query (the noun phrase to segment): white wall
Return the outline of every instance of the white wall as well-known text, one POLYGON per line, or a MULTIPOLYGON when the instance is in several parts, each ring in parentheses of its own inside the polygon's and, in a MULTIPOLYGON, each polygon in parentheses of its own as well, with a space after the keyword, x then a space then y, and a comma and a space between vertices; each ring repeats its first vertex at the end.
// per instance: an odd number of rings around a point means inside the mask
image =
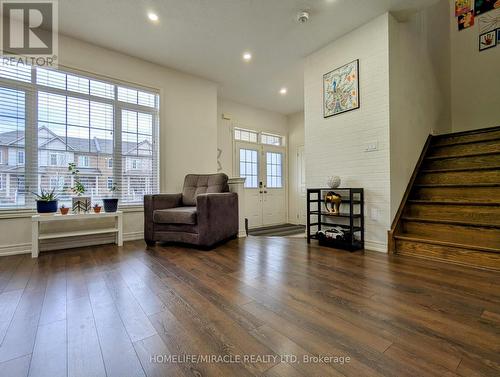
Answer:
MULTIPOLYGON (((456 20, 453 15, 454 9, 454 0, 449 0, 448 16, 452 21, 449 25, 451 41, 451 108, 453 128, 453 132, 462 131, 500 125, 500 75, 498 71, 500 59, 500 46, 479 52, 478 48, 479 44, 478 40, 480 32, 479 25, 479 18, 475 18, 475 26, 458 32, 456 20)), ((491 11, 485 14, 486 17, 500 17, 500 9, 491 11)))
POLYGON ((305 219, 304 208, 305 198, 302 197, 300 192, 297 155, 298 147, 303 146, 305 142, 304 129, 304 112, 302 111, 287 116, 288 136, 288 158, 289 166, 288 170, 289 184, 289 208, 288 212, 289 222, 293 224, 297 224, 301 223, 301 219, 305 219))
POLYGON ((218 128, 217 131, 217 142, 218 148, 222 150, 222 154, 220 160, 222 167, 222 171, 230 176, 233 176, 233 151, 232 128, 235 127, 245 128, 261 132, 267 132, 282 135, 288 137, 287 120, 286 116, 282 114, 261 109, 224 99, 219 98, 218 104, 217 117, 218 128), (231 115, 231 120, 225 120, 221 118, 223 113, 231 115))
POLYGON ((365 187, 366 220, 366 248, 386 251, 387 231, 390 225, 390 168, 389 145, 389 41, 388 33, 389 15, 385 14, 342 37, 307 58, 305 64, 305 124, 306 178, 308 187, 326 187, 327 176, 341 175, 343 187, 365 187), (322 105, 323 97, 322 80, 323 74, 354 60, 360 59, 360 109, 324 119, 322 105), (378 150, 373 152, 365 152, 366 145, 373 142, 378 143, 378 150))
MULTIPOLYGON (((60 64, 68 67, 85 71, 158 89, 161 95, 160 114, 160 186, 162 192, 178 192, 182 187, 184 175, 188 173, 212 173, 216 171, 217 131, 217 86, 212 82, 106 49, 60 35, 59 42, 60 64)), ((0 214, 0 254, 23 252, 29 249, 31 236, 30 219, 26 217, 17 217, 19 213, 8 215, 0 214)), ((143 238, 143 218, 142 211, 139 207, 138 211, 125 213, 124 224, 125 239, 143 238)))
POLYGON ((390 112, 390 146, 391 218, 394 218, 426 139, 430 133, 444 133, 451 132, 450 95, 449 53, 448 22, 448 0, 443 0, 433 6, 413 15, 403 22, 399 22, 393 17, 389 16, 390 112))

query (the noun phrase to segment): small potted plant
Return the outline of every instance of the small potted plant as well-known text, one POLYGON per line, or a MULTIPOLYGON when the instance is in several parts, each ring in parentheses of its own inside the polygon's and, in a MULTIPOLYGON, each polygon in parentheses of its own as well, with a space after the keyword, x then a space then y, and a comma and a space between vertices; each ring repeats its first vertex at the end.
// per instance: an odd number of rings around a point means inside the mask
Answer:
POLYGON ((69 189, 78 196, 72 198, 72 208, 73 212, 78 213, 84 212, 86 213, 90 211, 91 206, 91 202, 90 197, 86 197, 82 196, 86 191, 86 189, 80 179, 79 172, 77 168, 75 163, 68 163, 68 170, 73 177, 74 186, 69 189))
POLYGON ((63 205, 59 208, 60 210, 61 215, 67 215, 69 211, 69 208, 64 205, 63 205))
POLYGON ((104 198, 103 201, 105 212, 115 212, 117 211, 118 203, 118 198, 112 197, 115 196, 117 191, 117 187, 116 183, 113 183, 111 187, 110 187, 108 191, 110 192, 111 198, 104 198))
POLYGON ((102 208, 99 204, 95 203, 93 207, 94 213, 98 214, 100 213, 102 208))
POLYGON ((58 208, 58 204, 57 195, 54 193, 55 189, 49 192, 42 189, 40 193, 41 194, 33 193, 36 197, 37 211, 39 213, 56 213, 58 208))

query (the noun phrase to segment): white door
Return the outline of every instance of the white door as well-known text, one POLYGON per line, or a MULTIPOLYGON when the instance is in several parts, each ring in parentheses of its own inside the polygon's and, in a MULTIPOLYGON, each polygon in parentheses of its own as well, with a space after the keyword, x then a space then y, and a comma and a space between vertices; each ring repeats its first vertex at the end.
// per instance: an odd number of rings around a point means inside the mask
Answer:
POLYGON ((235 175, 246 178, 245 185, 245 203, 246 217, 248 220, 249 228, 256 228, 258 227, 286 223, 286 181, 285 177, 286 157, 285 148, 258 144, 255 143, 235 142, 235 175))
POLYGON ((262 146, 263 167, 262 172, 262 186, 263 225, 266 226, 285 223, 286 219, 287 211, 285 179, 286 156, 284 148, 266 145, 262 146))
POLYGON ((299 224, 306 225, 306 190, 305 167, 305 163, 304 146, 299 146, 297 149, 297 184, 298 192, 296 198, 298 198, 297 209, 298 211, 297 216, 299 224))

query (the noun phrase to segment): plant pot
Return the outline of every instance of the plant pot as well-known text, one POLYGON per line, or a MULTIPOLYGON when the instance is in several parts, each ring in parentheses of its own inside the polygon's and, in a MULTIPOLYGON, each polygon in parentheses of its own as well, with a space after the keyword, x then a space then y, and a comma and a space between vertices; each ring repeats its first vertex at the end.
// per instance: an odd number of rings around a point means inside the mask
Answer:
POLYGON ((99 214, 101 211, 102 207, 93 207, 94 211, 94 213, 99 214))
POLYGON ((67 215, 69 211, 69 208, 65 207, 64 208, 60 208, 60 211, 61 215, 67 215))
POLYGON ((110 199, 103 199, 103 201, 105 212, 115 212, 117 211, 118 203, 118 199, 114 198, 110 199))
POLYGON ((35 203, 37 203, 37 212, 40 213, 57 213, 58 207, 58 202, 57 200, 49 201, 41 201, 39 200, 35 203))
POLYGON ((72 200, 72 211, 75 213, 87 213, 90 211, 91 207, 91 198, 89 197, 85 197, 81 196, 83 197, 73 197, 72 200))

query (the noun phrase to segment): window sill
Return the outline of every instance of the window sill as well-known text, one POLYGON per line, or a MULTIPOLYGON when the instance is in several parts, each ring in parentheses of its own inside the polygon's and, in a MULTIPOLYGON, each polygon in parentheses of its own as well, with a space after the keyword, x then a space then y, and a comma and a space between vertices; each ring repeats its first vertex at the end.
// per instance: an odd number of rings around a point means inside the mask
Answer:
MULTIPOLYGON (((26 218, 30 218, 37 213, 36 211, 29 209, 14 209, 4 209, 0 210, 0 220, 5 219, 26 218)), ((117 208, 124 213, 132 213, 143 212, 144 208, 143 205, 124 205, 117 208)))

